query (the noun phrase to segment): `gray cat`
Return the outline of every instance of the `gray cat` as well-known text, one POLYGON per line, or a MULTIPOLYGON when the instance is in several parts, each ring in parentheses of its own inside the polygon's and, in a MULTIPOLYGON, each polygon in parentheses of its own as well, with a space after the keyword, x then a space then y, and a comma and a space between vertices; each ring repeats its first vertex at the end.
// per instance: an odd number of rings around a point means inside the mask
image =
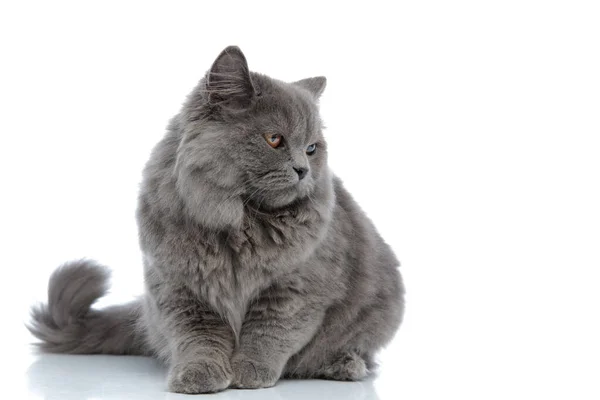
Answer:
POLYGON ((145 273, 146 292, 139 301, 98 310, 89 307, 107 291, 108 271, 90 260, 70 262, 57 269, 49 280, 48 303, 32 308, 31 332, 42 341, 41 348, 48 352, 152 355, 169 364, 168 389, 182 393, 209 393, 229 388, 260 388, 273 386, 281 377, 361 380, 375 367, 374 354, 391 339, 401 323, 404 306, 404 291, 395 256, 368 219, 327 166, 327 152, 317 102, 327 83, 323 76, 287 83, 250 71, 239 47, 226 47, 170 123, 166 136, 155 148, 145 168, 137 213, 145 273))

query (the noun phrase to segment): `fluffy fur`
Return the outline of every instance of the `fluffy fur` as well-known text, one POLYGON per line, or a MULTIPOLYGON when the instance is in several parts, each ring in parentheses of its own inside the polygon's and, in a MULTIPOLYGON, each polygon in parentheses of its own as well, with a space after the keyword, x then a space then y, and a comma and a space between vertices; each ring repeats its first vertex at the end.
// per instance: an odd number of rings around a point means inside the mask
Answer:
POLYGON ((222 52, 170 124, 166 135, 153 151, 144 172, 137 215, 145 273, 146 292, 139 302, 98 310, 89 307, 106 292, 108 271, 90 261, 76 261, 59 268, 50 279, 48 304, 33 308, 31 330, 46 351, 73 353, 143 354, 156 356, 169 364, 169 390, 184 393, 216 392, 229 387, 256 388, 272 386, 282 377, 360 380, 374 367, 374 354, 392 338, 402 320, 404 291, 394 254, 327 165, 327 149, 317 103, 327 81, 321 76, 288 84, 250 71, 244 56, 238 47, 229 47, 222 52), (265 134, 280 134, 284 138, 281 147, 273 148, 266 143, 265 134), (318 150, 312 155, 307 154, 307 147, 315 142, 318 150), (309 170, 303 180, 295 171, 301 168, 309 170))

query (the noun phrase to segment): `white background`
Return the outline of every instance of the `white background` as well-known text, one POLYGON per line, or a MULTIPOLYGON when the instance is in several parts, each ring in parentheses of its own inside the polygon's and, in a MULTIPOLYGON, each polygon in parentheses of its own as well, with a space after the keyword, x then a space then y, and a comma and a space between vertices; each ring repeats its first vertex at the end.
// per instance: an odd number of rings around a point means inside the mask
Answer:
POLYGON ((38 358, 24 345, 32 340, 23 326, 30 303, 44 299, 48 275, 61 262, 87 255, 113 268, 113 293, 103 304, 125 300, 142 292, 141 265, 134 214, 142 166, 183 100, 225 45, 236 44, 243 48, 252 69, 286 81, 326 74, 329 83, 321 103, 330 147, 330 163, 399 255, 408 291, 406 320, 394 342, 381 354, 380 376, 363 384, 289 383, 263 392, 224 394, 230 398, 320 398, 392 399, 473 398, 598 398, 600 370, 600 11, 596 1, 421 1, 393 3, 307 2, 190 2, 2 2, 0 6, 0 237, 2 334, 4 390, 22 398, 103 398, 110 392, 86 386, 86 376, 111 382, 129 368, 124 390, 146 390, 145 398, 167 398, 161 370, 151 377, 114 357, 101 362, 105 369, 95 371, 99 358, 38 358))

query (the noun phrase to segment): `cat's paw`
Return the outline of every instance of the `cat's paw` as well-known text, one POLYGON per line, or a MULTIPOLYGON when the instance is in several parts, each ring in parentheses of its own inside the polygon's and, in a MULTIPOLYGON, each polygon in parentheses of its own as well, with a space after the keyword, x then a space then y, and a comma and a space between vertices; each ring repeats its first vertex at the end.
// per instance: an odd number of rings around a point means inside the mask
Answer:
POLYGON ((327 379, 349 381, 355 381, 363 379, 367 376, 369 371, 363 358, 353 352, 344 353, 337 358, 330 364, 325 366, 319 371, 319 375, 327 379))
POLYGON ((224 390, 229 387, 232 377, 232 373, 229 365, 222 365, 218 362, 213 360, 198 360, 200 361, 176 363, 170 370, 168 381, 169 390, 173 392, 190 394, 207 393, 212 393, 224 390))
POLYGON ((233 377, 232 387, 244 389, 249 389, 266 388, 274 386, 278 380, 280 375, 274 368, 265 363, 261 363, 241 357, 235 357, 232 361, 233 377))

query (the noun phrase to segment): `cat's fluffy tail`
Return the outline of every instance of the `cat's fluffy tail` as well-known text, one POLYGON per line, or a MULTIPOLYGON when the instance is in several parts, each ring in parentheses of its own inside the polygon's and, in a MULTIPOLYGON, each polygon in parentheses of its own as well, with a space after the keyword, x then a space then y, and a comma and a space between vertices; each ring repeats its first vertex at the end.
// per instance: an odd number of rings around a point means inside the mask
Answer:
POLYGON ((93 303, 107 292, 110 273, 106 268, 88 260, 81 260, 64 264, 53 273, 49 281, 47 304, 41 304, 33 307, 31 311, 32 322, 27 326, 33 335, 42 341, 38 346, 44 351, 55 353, 67 353, 90 354, 98 353, 109 354, 146 354, 143 334, 137 328, 141 305, 139 301, 98 310, 90 308, 93 303))

